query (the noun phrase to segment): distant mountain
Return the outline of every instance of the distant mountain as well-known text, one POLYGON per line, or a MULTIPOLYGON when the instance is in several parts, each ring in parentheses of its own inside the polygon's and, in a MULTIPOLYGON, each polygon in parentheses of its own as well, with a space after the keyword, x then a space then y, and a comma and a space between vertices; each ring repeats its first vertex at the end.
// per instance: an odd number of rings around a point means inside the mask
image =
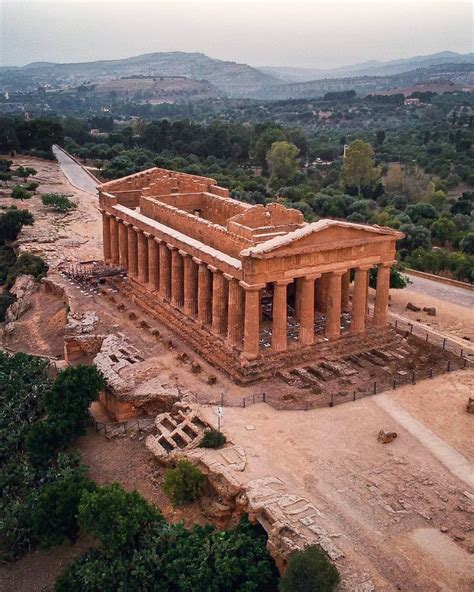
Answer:
POLYGON ((320 97, 329 92, 354 90, 361 96, 379 92, 392 93, 397 92, 409 94, 415 90, 432 90, 438 94, 449 90, 458 91, 465 89, 474 90, 474 63, 448 64, 440 64, 388 76, 365 76, 356 75, 338 78, 325 78, 304 82, 285 82, 265 88, 261 88, 249 96, 249 98, 261 99, 282 100, 320 97))
POLYGON ((341 78, 357 76, 388 76, 431 66, 445 64, 453 64, 474 63, 474 53, 461 54, 449 51, 445 51, 434 54, 384 62, 373 60, 362 63, 331 69, 317 69, 282 67, 265 67, 259 68, 263 73, 291 82, 304 82, 318 79, 331 78, 341 78))
POLYGON ((63 64, 46 62, 32 63, 26 66, 0 74, 0 89, 7 81, 10 86, 15 80, 23 89, 26 84, 33 87, 46 84, 54 87, 75 86, 79 84, 93 84, 129 76, 182 76, 199 81, 207 81, 229 96, 241 96, 242 92, 246 93, 254 91, 258 88, 280 82, 279 80, 250 66, 211 58, 201 53, 169 52, 160 52, 141 55, 125 59, 63 64))

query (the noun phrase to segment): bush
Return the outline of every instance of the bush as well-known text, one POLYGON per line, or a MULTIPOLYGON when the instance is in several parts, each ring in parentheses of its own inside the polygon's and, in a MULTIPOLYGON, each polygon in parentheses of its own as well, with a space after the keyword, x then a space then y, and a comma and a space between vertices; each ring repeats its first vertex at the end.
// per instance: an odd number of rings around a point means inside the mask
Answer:
POLYGON ((6 293, 0 293, 0 322, 4 322, 5 318, 6 312, 9 307, 16 299, 13 295, 8 292, 4 292, 6 293))
POLYGON ((42 421, 35 422, 29 430, 26 439, 26 448, 30 462, 35 466, 44 466, 54 459, 58 451, 64 448, 70 440, 70 434, 71 430, 70 423, 66 420, 59 420, 53 417, 42 421))
POLYGON ((79 503, 84 492, 92 492, 95 487, 94 483, 80 470, 59 480, 44 486, 40 489, 30 517, 33 540, 45 549, 62 543, 66 540, 74 542, 78 539, 79 527, 77 518, 79 503))
POLYGON ((6 212, 0 215, 0 245, 4 245, 6 241, 14 241, 24 225, 32 225, 34 221, 32 214, 27 210, 19 210, 15 208, 9 208, 6 212))
POLYGON ((68 198, 66 195, 57 193, 47 193, 42 195, 41 199, 44 206, 50 207, 54 211, 63 213, 77 208, 77 204, 68 198))
POLYGON ((274 563, 266 549, 267 535, 260 526, 252 526, 245 516, 234 530, 218 531, 212 526, 195 526, 188 531, 182 523, 170 525, 163 521, 157 521, 138 533, 133 544, 111 554, 105 549, 92 550, 78 558, 72 565, 68 566, 55 583, 55 592, 70 592, 126 590, 132 592, 188 592, 195 591, 218 592, 275 592, 278 577, 274 563))
POLYGON ((210 429, 205 431, 204 435, 199 445, 200 447, 205 448, 218 448, 226 443, 226 436, 221 432, 214 429, 210 429))
POLYGON ((290 556, 287 569, 280 581, 279 588, 280 592, 332 592, 340 581, 340 577, 337 569, 331 562, 325 551, 318 545, 313 545, 308 547, 302 551, 297 551, 290 556))
POLYGON ((23 201, 23 200, 31 198, 31 194, 28 192, 26 188, 19 185, 16 185, 12 190, 11 197, 15 199, 19 199, 23 201))
POLYGON ((175 469, 168 469, 165 473, 163 487, 164 492, 171 498, 173 505, 179 505, 191 502, 197 499, 202 495, 205 481, 205 477, 193 464, 186 460, 178 461, 175 469))
POLYGON ((33 276, 37 280, 39 280, 47 274, 48 266, 41 257, 28 253, 22 253, 16 260, 13 266, 9 270, 5 283, 7 288, 11 287, 18 276, 24 274, 33 276))
POLYGON ((87 532, 94 535, 102 544, 107 553, 113 555, 127 545, 134 546, 136 537, 152 524, 163 521, 162 516, 156 508, 150 504, 136 491, 127 492, 117 483, 98 488, 94 491, 85 492, 79 506, 79 522, 82 528, 87 532))

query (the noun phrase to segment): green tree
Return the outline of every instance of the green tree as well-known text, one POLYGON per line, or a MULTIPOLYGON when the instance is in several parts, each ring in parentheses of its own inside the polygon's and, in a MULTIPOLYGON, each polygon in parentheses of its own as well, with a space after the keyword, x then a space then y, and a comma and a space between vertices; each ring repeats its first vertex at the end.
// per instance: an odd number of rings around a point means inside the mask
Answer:
POLYGON ((130 492, 125 491, 119 484, 115 483, 100 487, 93 491, 84 492, 79 505, 79 523, 86 533, 93 534, 102 544, 104 549, 108 554, 112 555, 129 545, 134 546, 137 538, 148 526, 164 520, 156 508, 150 504, 136 491, 130 492))
POLYGON ((74 201, 70 200, 66 195, 57 193, 46 193, 41 196, 42 201, 43 205, 50 208, 54 211, 64 213, 70 210, 76 209, 77 205, 74 201))
POLYGON ((95 489, 95 485, 83 472, 78 470, 57 481, 44 485, 39 491, 30 516, 33 539, 41 546, 45 548, 61 544, 66 540, 74 542, 78 539, 79 527, 77 519, 79 504, 81 497, 86 491, 90 492, 95 489))
MULTIPOLYGON (((391 289, 402 289, 406 287, 410 282, 409 278, 403 274, 401 269, 397 266, 392 266, 390 270, 390 278, 389 285, 391 289)), ((377 265, 371 268, 369 275, 369 286, 375 289, 377 286, 377 265)))
POLYGON ((28 192, 27 189, 19 185, 17 185, 13 187, 11 195, 12 198, 21 200, 22 201, 26 199, 30 199, 32 194, 28 192))
POLYGON ((470 232, 460 241, 459 245, 462 251, 468 254, 473 255, 474 255, 474 232, 470 232))
POLYGON ((24 225, 32 225, 34 221, 33 215, 27 210, 19 210, 15 208, 10 208, 4 213, 0 215, 0 245, 4 245, 6 241, 14 241, 24 225))
POLYGON ((457 232, 457 228, 454 222, 450 219, 445 217, 441 217, 433 222, 430 229, 432 238, 436 243, 443 245, 447 242, 452 242, 456 238, 457 232))
POLYGON ((35 279, 39 280, 47 274, 48 266, 42 258, 33 254, 24 252, 19 256, 9 270, 6 279, 5 284, 7 288, 11 287, 18 276, 23 274, 33 276, 35 279))
POLYGON ((186 460, 179 460, 175 469, 168 469, 165 473, 163 487, 164 492, 169 496, 174 506, 191 502, 199 498, 202 494, 206 478, 193 464, 186 460))
POLYGON ((279 592, 332 592, 340 581, 340 577, 337 569, 332 563, 324 550, 318 545, 312 545, 301 551, 297 551, 290 555, 287 569, 280 581, 279 592))
POLYGON ((204 435, 199 445, 200 447, 205 448, 218 448, 226 443, 226 436, 221 432, 215 429, 209 429, 204 432, 204 435))
POLYGON ((370 144, 366 143, 361 140, 356 140, 351 143, 347 149, 342 168, 342 178, 347 187, 351 187, 356 188, 359 195, 362 193, 362 189, 368 187, 374 187, 379 182, 381 173, 380 168, 374 165, 374 152, 370 144))
POLYGON ((14 175, 24 179, 27 180, 29 176, 33 176, 37 175, 37 170, 32 167, 28 167, 20 166, 15 170, 14 175))
POLYGON ((299 153, 299 149, 295 145, 285 141, 273 143, 266 157, 268 167, 270 175, 269 183, 274 187, 278 187, 292 180, 297 171, 297 157, 299 153))

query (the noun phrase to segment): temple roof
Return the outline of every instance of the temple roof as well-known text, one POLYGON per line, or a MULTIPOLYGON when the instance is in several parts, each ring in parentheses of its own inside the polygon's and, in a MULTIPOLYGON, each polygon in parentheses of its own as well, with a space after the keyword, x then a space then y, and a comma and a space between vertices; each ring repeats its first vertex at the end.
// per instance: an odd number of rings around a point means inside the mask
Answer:
POLYGON ((393 240, 397 240, 404 237, 403 233, 391 228, 374 225, 359 224, 329 219, 323 219, 316 222, 307 224, 282 236, 278 236, 269 240, 243 250, 240 256, 251 256, 262 257, 268 254, 272 254, 281 249, 287 247, 296 251, 300 248, 304 249, 310 246, 316 247, 332 246, 337 248, 338 244, 345 246, 353 242, 359 243, 363 239, 372 240, 374 234, 393 240))

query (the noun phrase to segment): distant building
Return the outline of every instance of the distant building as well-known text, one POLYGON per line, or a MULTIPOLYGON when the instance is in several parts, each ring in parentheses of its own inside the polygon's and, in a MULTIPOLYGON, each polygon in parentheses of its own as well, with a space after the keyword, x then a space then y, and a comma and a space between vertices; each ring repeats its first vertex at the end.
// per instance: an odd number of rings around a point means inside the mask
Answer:
POLYGON ((422 104, 419 98, 406 98, 404 101, 404 105, 407 106, 419 106, 422 104))

